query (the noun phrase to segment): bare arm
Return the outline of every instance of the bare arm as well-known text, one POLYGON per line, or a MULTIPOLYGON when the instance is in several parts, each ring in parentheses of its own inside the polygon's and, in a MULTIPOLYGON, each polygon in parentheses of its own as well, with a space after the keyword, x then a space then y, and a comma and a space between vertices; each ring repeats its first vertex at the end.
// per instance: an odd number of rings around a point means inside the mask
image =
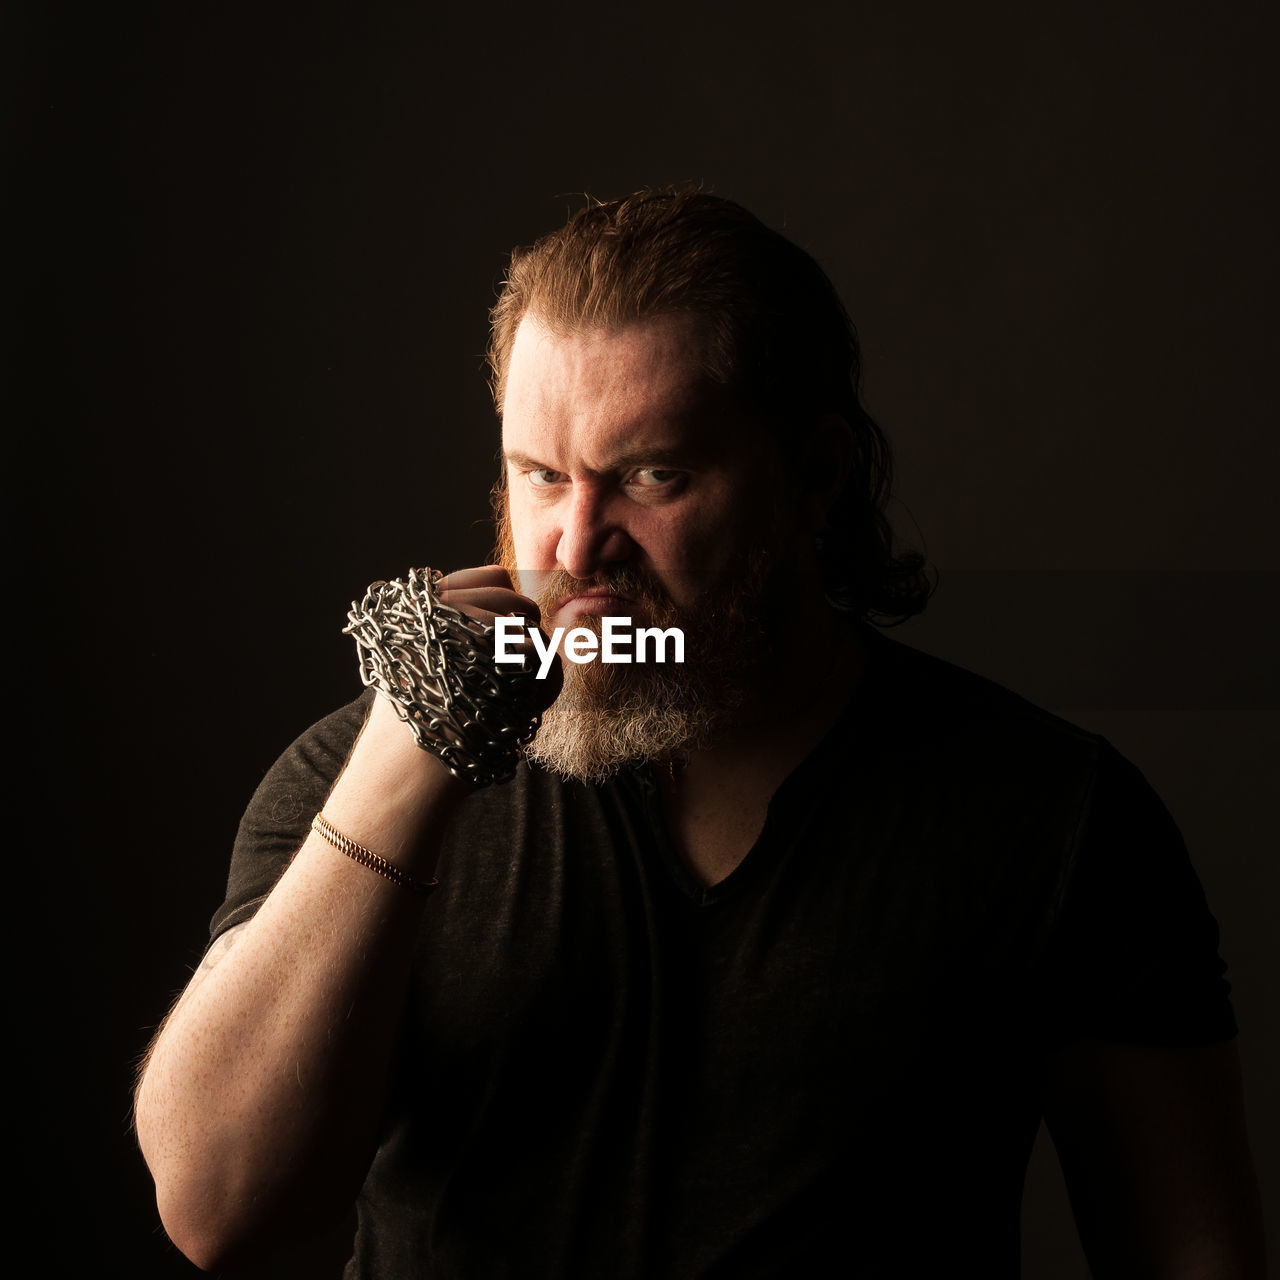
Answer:
MULTIPOLYGON (((136 1095, 138 1141, 156 1182, 161 1220, 178 1247, 201 1267, 221 1266, 302 1225, 346 1206, 356 1194, 372 1157, 413 949, 426 898, 370 872, 312 833, 255 916, 213 947, 158 1035, 136 1095)), ((379 699, 323 809, 337 829, 421 881, 432 878, 442 831, 468 789, 416 744, 385 699, 379 699)), ((509 590, 477 592, 481 603, 503 613, 531 605, 509 590)), ((475 570, 452 578, 480 586, 507 581, 500 570, 475 570)))
POLYGON ((1076 1219, 1093 1274, 1101 1280, 1264 1280, 1265 1266, 1259 1198, 1245 1128, 1239 1061, 1234 1043, 1178 1049, 1086 1041, 1071 1046, 1061 1055, 1053 1079, 1046 1118, 1060 1157, 1076 1219))

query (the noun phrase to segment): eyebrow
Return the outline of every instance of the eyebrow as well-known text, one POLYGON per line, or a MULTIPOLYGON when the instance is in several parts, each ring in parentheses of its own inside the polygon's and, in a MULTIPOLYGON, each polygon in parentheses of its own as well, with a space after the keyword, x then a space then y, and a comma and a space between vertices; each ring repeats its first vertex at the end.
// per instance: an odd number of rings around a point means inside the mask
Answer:
MULTIPOLYGON (((611 458, 602 470, 609 471, 645 465, 681 467, 687 469, 693 461, 689 450, 666 447, 659 447, 641 452, 624 453, 611 458)), ((518 468, 530 470, 543 468, 557 470, 546 463, 515 450, 504 452, 505 462, 518 468)))

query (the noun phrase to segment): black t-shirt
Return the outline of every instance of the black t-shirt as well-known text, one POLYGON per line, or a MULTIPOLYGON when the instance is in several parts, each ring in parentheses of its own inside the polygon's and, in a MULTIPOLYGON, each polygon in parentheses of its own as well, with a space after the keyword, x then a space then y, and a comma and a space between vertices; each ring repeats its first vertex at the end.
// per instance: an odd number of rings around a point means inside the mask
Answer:
MULTIPOLYGON (((631 772, 602 787, 567 783, 522 765, 514 781, 470 795, 450 827, 418 943, 381 1144, 361 1194, 353 1277, 772 1277, 822 1273, 873 1277, 945 1274, 957 1267, 990 1277, 1018 1275, 1018 1215, 1025 1167, 1039 1122, 1045 1056, 1080 1036, 1174 1045, 1220 1042, 1236 1033, 1213 921, 1176 829, 1151 787, 1107 744, 986 681, 875 634, 864 681, 839 722, 773 796, 761 837, 734 873, 710 890, 699 887, 674 852, 651 780, 631 772)), ((363 721, 368 694, 314 727, 286 751, 257 792, 240 828, 226 902, 213 921, 214 934, 251 915, 304 838, 363 721)))

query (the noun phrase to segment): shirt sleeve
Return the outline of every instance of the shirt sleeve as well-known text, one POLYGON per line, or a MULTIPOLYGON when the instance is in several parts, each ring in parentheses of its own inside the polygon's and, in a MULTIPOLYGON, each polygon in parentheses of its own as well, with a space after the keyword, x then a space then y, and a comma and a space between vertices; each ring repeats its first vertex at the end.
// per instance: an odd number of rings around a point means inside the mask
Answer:
POLYGON ((210 940, 252 917, 307 837, 313 816, 320 810, 338 776, 363 725, 373 694, 369 691, 311 727, 284 751, 258 786, 241 820, 233 849, 226 899, 210 921, 210 940))
POLYGON ((1224 963, 1219 954, 1219 930, 1175 822, 1138 769, 1103 742, 1093 786, 1078 829, 1062 897, 1053 966, 1062 1039, 1089 1038, 1175 1047, 1209 1044, 1231 1039, 1237 1032, 1224 963))

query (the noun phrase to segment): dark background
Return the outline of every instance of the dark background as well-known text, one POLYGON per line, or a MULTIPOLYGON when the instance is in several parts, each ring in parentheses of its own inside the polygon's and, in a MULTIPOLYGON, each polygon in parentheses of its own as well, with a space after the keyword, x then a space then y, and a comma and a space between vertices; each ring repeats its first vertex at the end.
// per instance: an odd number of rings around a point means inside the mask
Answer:
MULTIPOLYGON (((6 449, 19 569, 9 600, 25 764, 11 784, 11 910, 12 1121, 34 1128, 13 1228, 47 1242, 49 1274, 193 1275, 165 1242, 127 1128, 130 1065, 198 957, 240 809, 269 762, 301 728, 357 691, 353 649, 339 633, 347 602, 373 578, 484 561, 497 436, 482 371, 487 312, 509 248, 559 224, 582 197, 693 179, 745 204, 810 250, 834 277, 864 337, 867 401, 898 449, 900 528, 928 551, 942 582, 928 614, 899 633, 1107 735, 1146 772, 1183 826, 1220 923, 1234 981, 1263 1197, 1275 1207, 1280 1029, 1267 983, 1277 972, 1274 809, 1279 769, 1275 380, 1275 7, 1263 4, 1023 3, 516 5, 504 0, 475 11, 418 4, 244 9, 226 5, 10 6, 0 38, 8 97, 6 202, 14 215, 9 388, 18 392, 6 449)), ((1024 1252, 1030 1277, 1085 1275, 1051 1155, 1040 1148, 1029 1181, 1024 1252)))

